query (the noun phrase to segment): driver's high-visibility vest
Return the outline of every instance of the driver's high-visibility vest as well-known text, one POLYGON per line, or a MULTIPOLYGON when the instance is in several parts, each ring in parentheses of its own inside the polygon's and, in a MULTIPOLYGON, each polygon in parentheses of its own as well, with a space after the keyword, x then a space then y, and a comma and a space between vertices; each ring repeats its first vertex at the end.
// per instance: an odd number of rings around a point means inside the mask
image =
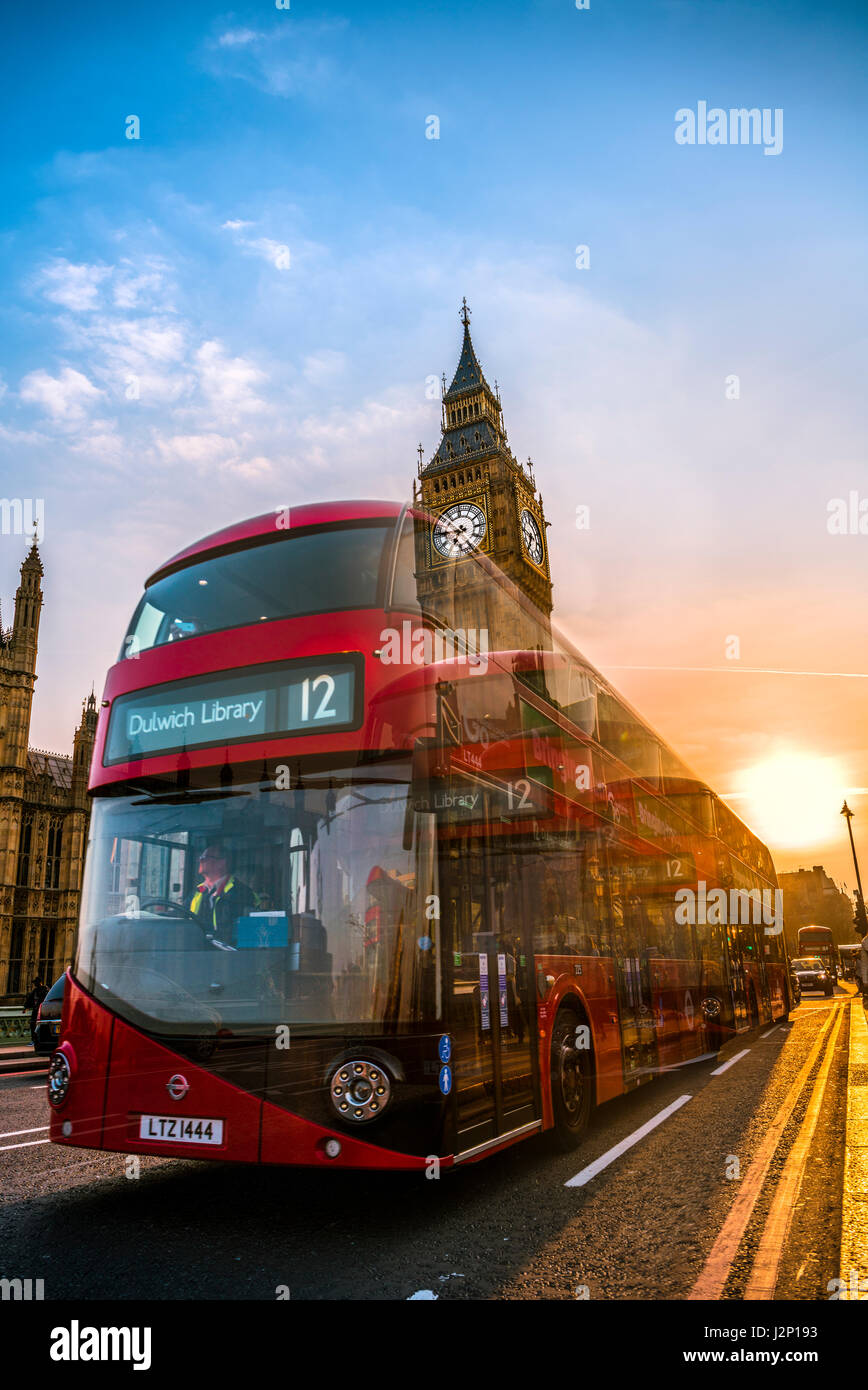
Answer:
MULTIPOLYGON (((212 904, 212 923, 215 933, 218 929, 216 910, 219 903, 234 885, 234 874, 227 879, 222 889, 212 904)), ((200 915, 199 911, 203 900, 208 894, 207 886, 203 883, 198 886, 190 904, 190 911, 196 915, 200 915)))

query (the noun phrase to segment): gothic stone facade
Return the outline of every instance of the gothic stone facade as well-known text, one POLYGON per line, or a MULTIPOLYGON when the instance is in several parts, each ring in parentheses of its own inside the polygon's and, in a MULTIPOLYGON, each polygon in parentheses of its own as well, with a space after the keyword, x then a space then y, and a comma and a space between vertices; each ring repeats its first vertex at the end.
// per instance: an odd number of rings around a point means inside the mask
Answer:
POLYGON ((0 1005, 20 1004, 38 973, 50 985, 72 960, 79 908, 81 880, 89 812, 87 782, 97 720, 96 702, 92 693, 86 702, 75 734, 72 757, 48 753, 28 747, 33 692, 36 679, 37 640, 42 602, 42 565, 35 542, 21 567, 12 628, 4 630, 0 622, 0 1005))

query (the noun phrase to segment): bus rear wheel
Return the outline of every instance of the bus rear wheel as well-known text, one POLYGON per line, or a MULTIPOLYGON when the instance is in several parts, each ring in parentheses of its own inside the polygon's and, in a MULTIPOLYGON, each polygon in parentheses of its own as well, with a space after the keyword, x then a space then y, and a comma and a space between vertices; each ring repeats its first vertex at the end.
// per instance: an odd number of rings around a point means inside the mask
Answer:
POLYGON ((591 1046, 580 1046, 581 1036, 576 1033, 585 1021, 574 1009, 562 1008, 556 1018, 551 1039, 550 1070, 554 1126, 550 1134, 553 1145, 560 1150, 568 1150, 577 1146, 586 1130, 591 1110, 593 1079, 591 1046))

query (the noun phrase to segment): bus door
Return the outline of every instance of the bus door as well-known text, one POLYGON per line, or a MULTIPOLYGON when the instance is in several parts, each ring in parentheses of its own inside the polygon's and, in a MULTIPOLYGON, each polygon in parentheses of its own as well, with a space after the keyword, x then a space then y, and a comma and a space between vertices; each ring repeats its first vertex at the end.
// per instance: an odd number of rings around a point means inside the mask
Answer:
POLYGON ((481 834, 452 843, 441 860, 441 899, 448 972, 448 1030, 452 1038, 454 1150, 457 1155, 496 1143, 498 1137, 538 1125, 535 1032, 530 994, 532 949, 526 938, 527 926, 533 919, 523 895, 519 868, 505 851, 492 852, 488 836, 481 834))
POLYGON ((627 866, 611 857, 609 878, 611 897, 613 933, 612 947, 615 961, 625 1088, 630 1089, 652 1079, 658 1067, 658 1031, 662 1034, 665 1024, 662 1000, 654 995, 650 971, 650 961, 658 956, 656 936, 642 897, 640 884, 633 881, 627 866))
POLYGON ((741 934, 737 925, 729 925, 726 930, 727 959, 733 1010, 733 1023, 736 1030, 742 1030, 748 1026, 749 1018, 748 989, 748 971, 741 947, 741 934))

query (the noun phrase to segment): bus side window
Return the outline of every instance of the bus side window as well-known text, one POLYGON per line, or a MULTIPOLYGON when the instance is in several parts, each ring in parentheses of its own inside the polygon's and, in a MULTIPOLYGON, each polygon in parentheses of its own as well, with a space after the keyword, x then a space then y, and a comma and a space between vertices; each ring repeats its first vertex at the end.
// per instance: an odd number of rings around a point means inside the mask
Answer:
POLYGON ((415 571, 416 567, 415 530, 413 519, 408 515, 404 520, 402 530, 397 549, 397 554, 391 593, 386 597, 390 607, 416 612, 420 611, 420 605, 415 571))

